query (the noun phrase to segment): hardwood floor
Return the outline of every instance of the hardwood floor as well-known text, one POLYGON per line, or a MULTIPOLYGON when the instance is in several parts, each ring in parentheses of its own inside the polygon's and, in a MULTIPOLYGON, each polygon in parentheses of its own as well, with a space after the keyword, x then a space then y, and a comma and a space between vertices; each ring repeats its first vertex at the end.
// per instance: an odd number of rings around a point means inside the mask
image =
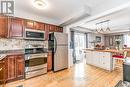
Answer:
POLYGON ((57 73, 50 72, 47 74, 37 77, 31 79, 18 81, 6 84, 5 87, 15 87, 21 85, 23 85, 23 87, 114 87, 117 82, 122 79, 122 71, 121 69, 117 69, 112 72, 107 71, 90 65, 85 65, 87 64, 79 63, 81 64, 76 64, 73 68, 66 70, 61 71, 59 72, 55 72, 57 73))

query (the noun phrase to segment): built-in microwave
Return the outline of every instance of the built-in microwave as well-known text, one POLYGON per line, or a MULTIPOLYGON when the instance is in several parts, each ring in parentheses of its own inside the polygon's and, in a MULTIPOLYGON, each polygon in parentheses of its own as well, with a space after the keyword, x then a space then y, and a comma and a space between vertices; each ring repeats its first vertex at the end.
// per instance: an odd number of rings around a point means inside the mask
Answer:
POLYGON ((25 39, 36 40, 45 40, 45 32, 40 30, 26 29, 25 30, 25 39))

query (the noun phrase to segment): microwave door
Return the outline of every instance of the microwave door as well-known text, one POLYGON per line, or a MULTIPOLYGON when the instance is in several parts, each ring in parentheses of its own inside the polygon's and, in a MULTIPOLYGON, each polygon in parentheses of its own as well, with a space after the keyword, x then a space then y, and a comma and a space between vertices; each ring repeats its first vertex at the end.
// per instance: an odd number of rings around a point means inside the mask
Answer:
POLYGON ((41 40, 45 40, 45 33, 42 31, 36 31, 30 30, 26 30, 25 35, 25 39, 30 39, 41 40))

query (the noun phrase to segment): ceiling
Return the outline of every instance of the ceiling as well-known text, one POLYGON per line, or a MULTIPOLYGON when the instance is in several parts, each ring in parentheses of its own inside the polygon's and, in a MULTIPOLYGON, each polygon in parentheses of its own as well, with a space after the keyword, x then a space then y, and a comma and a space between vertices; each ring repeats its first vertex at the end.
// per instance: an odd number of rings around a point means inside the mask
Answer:
POLYGON ((97 25, 95 24, 106 20, 110 20, 109 25, 109 26, 112 31, 117 30, 125 30, 130 28, 130 7, 128 8, 123 10, 109 15, 104 17, 99 18, 89 22, 86 22, 79 26, 82 27, 87 28, 93 30, 98 29, 96 28, 101 28, 101 27, 105 29, 108 25, 106 21, 106 23, 104 23, 97 25))
MULTIPOLYGON (((47 7, 45 9, 41 10, 37 9, 34 7, 33 8, 32 1, 34 0, 15 0, 15 11, 16 15, 24 17, 28 17, 31 18, 30 16, 33 15, 32 18, 32 20, 34 16, 35 18, 35 14, 37 18, 42 21, 54 24, 59 25, 69 20, 75 16, 80 12, 82 11, 80 10, 84 10, 84 11, 89 13, 91 17, 93 15, 99 13, 100 13, 106 10, 114 7, 124 3, 126 3, 130 0, 95 0, 97 1, 93 0, 43 0, 47 3, 47 7), (88 12, 88 10, 87 8, 90 8, 91 11, 88 12), (25 16, 26 13, 28 16, 25 16)), ((87 27, 89 27, 86 24, 82 26, 87 27)), ((91 25, 91 24, 92 23, 88 24, 91 25)))

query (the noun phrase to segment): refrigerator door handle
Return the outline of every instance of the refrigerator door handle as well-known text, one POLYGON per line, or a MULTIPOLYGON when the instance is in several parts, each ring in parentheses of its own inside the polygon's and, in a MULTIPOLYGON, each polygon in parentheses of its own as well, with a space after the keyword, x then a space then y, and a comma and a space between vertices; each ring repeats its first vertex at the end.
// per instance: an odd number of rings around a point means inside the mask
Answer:
POLYGON ((55 36, 54 35, 55 44, 54 49, 54 53, 56 53, 57 49, 57 41, 55 36))

